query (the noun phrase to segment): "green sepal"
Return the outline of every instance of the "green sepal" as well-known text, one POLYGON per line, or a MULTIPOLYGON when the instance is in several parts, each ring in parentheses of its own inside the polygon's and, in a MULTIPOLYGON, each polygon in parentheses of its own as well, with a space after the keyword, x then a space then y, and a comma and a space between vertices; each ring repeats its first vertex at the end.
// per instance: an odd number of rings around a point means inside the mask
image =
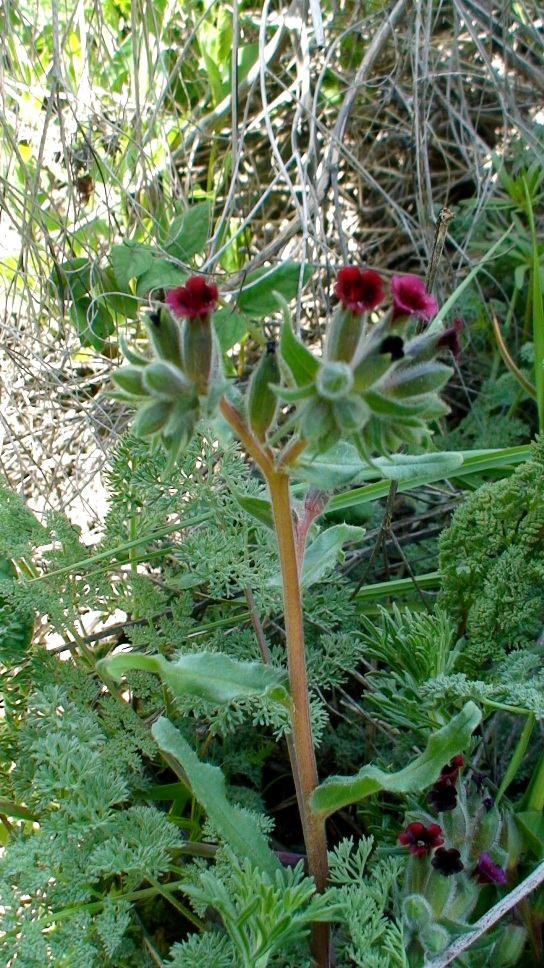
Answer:
POLYGON ((392 418, 410 417, 423 415, 427 410, 431 402, 431 396, 427 395, 404 402, 388 396, 383 392, 376 390, 370 390, 363 396, 372 411, 377 415, 392 418))
POLYGON ((251 377, 248 389, 247 400, 247 412, 251 428, 260 440, 264 440, 267 432, 274 422, 278 407, 278 398, 273 389, 273 385, 279 384, 281 376, 275 349, 275 343, 270 341, 251 377))
POLYGON ((175 400, 184 395, 194 392, 194 387, 181 370, 173 364, 163 361, 155 361, 147 366, 143 372, 143 384, 147 391, 155 396, 169 400, 175 400))
POLYGON ((132 433, 136 436, 144 437, 151 436, 159 432, 166 424, 170 415, 172 405, 170 401, 158 400, 143 407, 137 415, 132 427, 132 433))
POLYGON ((167 309, 161 309, 149 316, 146 321, 147 330, 158 358, 173 363, 182 369, 181 340, 181 333, 180 326, 167 309))
POLYGON ((293 332, 287 304, 278 296, 278 300, 282 303, 284 316, 279 345, 282 360, 287 366, 297 386, 304 387, 314 382, 320 365, 318 361, 312 354, 296 337, 293 332))
POLYGON ((446 382, 453 372, 453 368, 434 361, 429 361, 410 366, 399 366, 380 384, 380 388, 386 390, 387 394, 399 398, 416 397, 439 390, 446 382))
POLYGON ((141 398, 145 398, 149 395, 143 383, 143 369, 135 366, 126 366, 114 371, 111 375, 113 382, 119 387, 122 392, 130 397, 141 398))
POLYGON ((149 360, 136 353, 132 350, 121 333, 119 336, 119 343, 123 354, 130 364, 140 367, 148 366, 149 360))

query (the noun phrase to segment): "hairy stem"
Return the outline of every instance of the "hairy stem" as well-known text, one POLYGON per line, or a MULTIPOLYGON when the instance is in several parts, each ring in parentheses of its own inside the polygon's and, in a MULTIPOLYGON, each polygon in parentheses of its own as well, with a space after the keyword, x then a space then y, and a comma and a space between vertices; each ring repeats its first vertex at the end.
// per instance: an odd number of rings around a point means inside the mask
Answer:
MULTIPOLYGON (((325 890, 328 874, 327 847, 324 819, 312 813, 309 802, 311 795, 318 785, 318 777, 311 726, 304 640, 301 595, 292 513, 289 492, 289 480, 287 475, 275 469, 268 479, 278 544, 283 588, 289 676, 292 701, 292 741, 290 745, 293 767, 310 873, 314 878, 318 891, 325 890)), ((329 945, 328 926, 324 924, 315 924, 313 936, 313 951, 319 968, 326 968, 329 964, 329 945)))
MULTIPOLYGON (((289 676, 292 703, 291 722, 292 730, 288 745, 308 860, 309 871, 315 881, 318 891, 325 891, 328 875, 328 866, 325 823, 323 817, 312 814, 309 801, 319 782, 311 727, 303 627, 303 617, 296 544, 289 490, 289 479, 284 470, 275 466, 271 450, 263 446, 246 424, 242 414, 223 397, 219 403, 221 412, 265 477, 269 489, 278 544, 283 592, 289 676)), ((329 926, 323 923, 315 923, 311 944, 317 968, 329 968, 330 962, 329 926)), ((289 453, 294 456, 296 448, 289 453)))

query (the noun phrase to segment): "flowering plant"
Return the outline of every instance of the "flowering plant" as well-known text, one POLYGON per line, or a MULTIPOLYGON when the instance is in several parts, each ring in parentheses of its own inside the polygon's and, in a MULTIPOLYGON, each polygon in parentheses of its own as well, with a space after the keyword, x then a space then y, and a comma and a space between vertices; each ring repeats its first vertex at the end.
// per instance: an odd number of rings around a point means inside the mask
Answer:
MULTIPOLYGON (((243 396, 225 377, 213 317, 220 297, 216 285, 196 275, 167 293, 163 304, 150 314, 147 327, 155 358, 148 361, 123 343, 129 365, 113 373, 117 397, 137 408, 134 432, 169 450, 171 467, 195 431, 199 417, 225 421, 267 483, 270 511, 247 504, 256 517, 264 515, 276 532, 282 583, 285 620, 287 676, 273 664, 265 644, 261 648, 263 664, 235 662, 219 653, 181 656, 176 663, 138 654, 120 655, 103 662, 104 673, 116 680, 130 667, 156 672, 175 695, 195 691, 221 703, 240 695, 265 694, 288 713, 287 741, 310 873, 319 893, 326 892, 329 878, 325 821, 333 812, 380 789, 411 790, 414 770, 420 787, 452 784, 457 775, 450 761, 466 744, 481 715, 472 702, 430 738, 427 749, 406 770, 394 775, 366 766, 354 777, 331 777, 320 784, 317 772, 305 653, 302 599, 306 543, 311 526, 326 508, 328 482, 309 488, 302 506, 290 494, 290 478, 300 473, 301 457, 315 478, 314 461, 342 441, 351 444, 362 468, 370 466, 378 454, 391 461, 401 444, 420 449, 431 433, 430 422, 448 411, 438 394, 453 370, 435 357, 443 350, 459 352, 459 324, 440 332, 416 334, 416 322, 430 320, 439 306, 414 276, 393 277, 389 307, 378 317, 375 312, 385 301, 384 285, 377 271, 350 266, 340 270, 334 289, 339 302, 331 318, 321 358, 310 352, 295 334, 286 302, 278 295, 283 318, 277 340, 269 340, 243 396)), ((228 821, 229 807, 217 810, 218 791, 184 739, 165 718, 152 727, 159 748, 176 761, 227 841, 273 875, 278 868, 261 834, 248 831, 242 848, 237 823, 228 821)), ((438 824, 413 822, 399 839, 416 859, 444 843, 438 824)), ((319 968, 328 968, 331 956, 327 918, 315 914, 312 953, 319 968)), ((342 529, 333 554, 344 540, 342 529)), ((448 854, 450 868, 456 861, 448 854)))

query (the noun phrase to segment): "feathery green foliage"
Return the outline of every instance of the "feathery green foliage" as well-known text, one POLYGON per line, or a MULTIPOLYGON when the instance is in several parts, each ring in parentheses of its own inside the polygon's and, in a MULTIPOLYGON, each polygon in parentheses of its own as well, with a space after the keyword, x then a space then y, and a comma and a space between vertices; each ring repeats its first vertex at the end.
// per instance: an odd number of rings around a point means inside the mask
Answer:
POLYGON ((540 435, 532 446, 530 459, 518 468, 510 478, 481 486, 457 511, 440 541, 440 568, 442 579, 442 600, 458 623, 458 628, 464 639, 459 668, 476 671, 511 650, 533 647, 542 627, 542 584, 544 577, 544 552, 542 542, 544 530, 544 504, 542 483, 544 470, 544 438, 540 435))

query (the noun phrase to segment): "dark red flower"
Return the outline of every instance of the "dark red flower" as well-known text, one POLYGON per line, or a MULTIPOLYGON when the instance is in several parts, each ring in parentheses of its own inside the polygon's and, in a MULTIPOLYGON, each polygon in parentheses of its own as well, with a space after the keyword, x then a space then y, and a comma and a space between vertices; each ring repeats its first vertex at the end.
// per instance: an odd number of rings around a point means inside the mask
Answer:
POLYGON ((505 871, 500 866, 493 863, 488 852, 482 852, 472 876, 476 877, 479 883, 484 884, 506 885, 507 880, 505 871))
POLYGON ((411 854, 418 856, 422 856, 423 854, 441 846, 445 842, 441 836, 441 829, 439 825, 433 823, 427 826, 420 822, 413 822, 407 825, 406 830, 398 834, 398 840, 404 846, 408 846, 411 854))
POLYGON ((376 308, 384 297, 382 280, 378 273, 373 270, 362 270, 355 266, 344 267, 339 271, 335 288, 335 293, 345 307, 356 313, 362 313, 376 308))
POLYGON ((454 809, 457 804, 457 792, 453 783, 449 779, 436 781, 431 790, 426 796, 427 801, 431 803, 437 812, 446 812, 454 809))
POLYGON ((460 353, 461 347, 460 345, 459 334, 464 325, 462 320, 458 317, 456 317, 453 322, 453 326, 445 330, 440 336, 437 342, 437 348, 445 347, 449 349, 454 357, 457 359, 460 353))
POLYGON ((208 284, 202 276, 193 276, 188 279, 185 285, 171 290, 166 294, 165 301, 167 305, 175 315, 192 319, 209 315, 215 308, 218 298, 218 287, 213 283, 208 284))
POLYGON ((450 876, 463 870, 464 866, 460 858, 460 854, 458 850, 454 848, 447 849, 440 846, 436 851, 431 861, 431 865, 440 873, 445 876, 450 876))
POLYGON ((447 780, 453 784, 457 781, 459 771, 463 765, 463 756, 458 753, 450 762, 450 763, 443 767, 440 774, 439 782, 447 780))
POLYGON ((416 276, 407 274, 402 276, 394 276, 391 281, 391 292, 393 303, 393 320, 401 316, 416 314, 425 321, 429 321, 436 313, 439 307, 434 297, 426 293, 424 281, 416 276))

